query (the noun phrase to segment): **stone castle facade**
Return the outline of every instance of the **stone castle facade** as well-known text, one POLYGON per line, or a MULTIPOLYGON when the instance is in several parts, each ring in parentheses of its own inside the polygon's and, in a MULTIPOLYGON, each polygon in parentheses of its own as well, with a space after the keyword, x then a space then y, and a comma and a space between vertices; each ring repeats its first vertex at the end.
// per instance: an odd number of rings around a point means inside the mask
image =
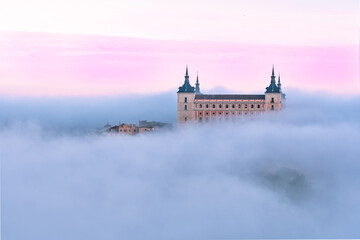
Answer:
POLYGON ((274 73, 274 66, 272 69, 271 81, 264 94, 255 95, 245 94, 202 94, 200 91, 200 86, 198 76, 194 87, 190 85, 188 71, 188 67, 186 67, 185 81, 183 85, 179 87, 177 94, 177 117, 178 123, 193 122, 206 122, 225 119, 237 119, 247 115, 261 114, 267 111, 279 111, 285 106, 285 95, 281 89, 280 74, 278 77, 278 81, 276 85, 276 77, 274 73))

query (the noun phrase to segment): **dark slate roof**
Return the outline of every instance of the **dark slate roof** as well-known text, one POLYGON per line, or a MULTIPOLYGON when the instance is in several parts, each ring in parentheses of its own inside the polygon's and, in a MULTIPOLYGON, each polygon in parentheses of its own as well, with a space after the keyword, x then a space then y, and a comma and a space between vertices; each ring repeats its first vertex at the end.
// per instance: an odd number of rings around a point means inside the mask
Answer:
POLYGON ((265 99, 265 95, 264 94, 260 95, 255 95, 237 94, 196 94, 195 99, 196 100, 239 100, 263 100, 265 99))
POLYGON ((195 92, 195 87, 192 87, 188 81, 185 81, 184 85, 180 87, 179 88, 178 92, 195 92))
POLYGON ((275 76, 272 76, 273 79, 272 79, 270 84, 269 87, 266 87, 266 92, 264 93, 281 93, 281 91, 280 87, 277 86, 275 82, 275 76))

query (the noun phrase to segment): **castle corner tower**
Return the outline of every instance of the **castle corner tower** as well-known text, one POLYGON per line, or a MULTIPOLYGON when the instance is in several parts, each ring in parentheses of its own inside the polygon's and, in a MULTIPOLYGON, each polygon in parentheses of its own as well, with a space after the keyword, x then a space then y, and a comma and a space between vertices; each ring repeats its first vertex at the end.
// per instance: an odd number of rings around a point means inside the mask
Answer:
POLYGON ((274 67, 273 65, 271 79, 270 84, 267 88, 266 86, 265 99, 265 109, 266 111, 270 110, 281 110, 282 102, 282 95, 281 88, 280 77, 279 76, 278 84, 276 84, 276 77, 274 73, 274 67))
POLYGON ((179 87, 179 89, 177 93, 177 111, 178 123, 181 123, 194 120, 194 103, 196 92, 197 88, 198 90, 198 84, 196 89, 190 85, 188 71, 188 66, 186 66, 185 80, 183 85, 179 87))

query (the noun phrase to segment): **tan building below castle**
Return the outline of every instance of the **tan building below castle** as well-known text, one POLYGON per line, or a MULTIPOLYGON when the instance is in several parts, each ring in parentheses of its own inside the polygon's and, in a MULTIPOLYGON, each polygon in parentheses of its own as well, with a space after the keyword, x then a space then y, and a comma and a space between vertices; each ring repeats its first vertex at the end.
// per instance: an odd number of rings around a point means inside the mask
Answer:
POLYGON ((177 117, 178 123, 193 122, 207 122, 219 119, 236 119, 246 115, 262 114, 266 111, 279 111, 285 106, 285 94, 281 91, 280 75, 278 78, 278 83, 275 82, 274 68, 273 66, 270 84, 266 89, 265 94, 254 95, 246 94, 202 94, 200 91, 198 76, 196 82, 195 87, 191 86, 189 81, 188 68, 186 67, 185 83, 179 88, 177 95, 177 117))
POLYGON ((149 122, 144 120, 140 121, 138 126, 134 124, 129 124, 123 123, 118 125, 112 126, 108 124, 105 125, 103 130, 102 131, 103 133, 107 132, 108 133, 114 133, 124 135, 134 135, 151 132, 155 132, 164 131, 172 129, 172 124, 153 121, 149 122))

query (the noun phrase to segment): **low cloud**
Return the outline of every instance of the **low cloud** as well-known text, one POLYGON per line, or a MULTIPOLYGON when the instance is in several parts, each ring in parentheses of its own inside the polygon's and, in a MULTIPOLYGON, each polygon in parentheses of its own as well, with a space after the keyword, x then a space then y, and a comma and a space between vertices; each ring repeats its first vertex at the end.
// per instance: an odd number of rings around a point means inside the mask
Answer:
POLYGON ((360 166, 359 162, 360 122, 360 96, 346 97, 338 95, 313 94, 290 90, 286 110, 276 114, 269 114, 257 119, 248 119, 235 123, 230 122, 180 127, 166 133, 131 136, 99 136, 88 131, 103 125, 105 120, 113 123, 142 119, 174 122, 176 118, 175 99, 171 94, 143 97, 140 102, 137 97, 121 98, 122 102, 103 100, 95 101, 81 100, 84 106, 90 102, 91 107, 79 107, 79 99, 51 101, 7 99, 6 109, 16 106, 16 110, 1 116, 0 140, 2 167, 2 236, 6 239, 220 239, 253 238, 353 238, 359 236, 360 232, 357 226, 360 219, 359 208, 360 166), (39 109, 52 109, 55 103, 61 110, 57 113, 53 110, 47 112, 39 109), (52 128, 61 130, 62 134, 55 134, 57 130, 47 131, 52 128), (62 114, 68 114, 68 120, 64 119, 62 114), (86 131, 81 128, 86 121, 86 131))

